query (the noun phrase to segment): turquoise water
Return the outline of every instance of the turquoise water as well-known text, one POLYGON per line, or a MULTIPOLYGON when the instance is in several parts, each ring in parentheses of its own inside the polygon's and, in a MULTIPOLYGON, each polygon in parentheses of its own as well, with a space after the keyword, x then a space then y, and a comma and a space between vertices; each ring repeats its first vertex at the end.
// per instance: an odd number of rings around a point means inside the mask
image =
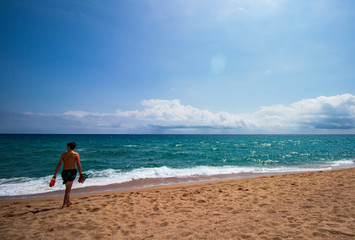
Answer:
POLYGON ((277 173, 322 170, 338 168, 355 167, 355 135, 227 135, 0 135, 0 196, 8 196, 41 193, 64 189, 60 181, 53 188, 49 188, 48 184, 61 154, 66 150, 66 143, 74 141, 78 144, 76 150, 80 155, 84 173, 91 173, 90 178, 83 184, 74 183, 74 188, 89 186, 100 186, 115 183, 123 183, 139 179, 174 178, 189 178, 197 176, 210 176, 224 174, 248 174, 277 173))

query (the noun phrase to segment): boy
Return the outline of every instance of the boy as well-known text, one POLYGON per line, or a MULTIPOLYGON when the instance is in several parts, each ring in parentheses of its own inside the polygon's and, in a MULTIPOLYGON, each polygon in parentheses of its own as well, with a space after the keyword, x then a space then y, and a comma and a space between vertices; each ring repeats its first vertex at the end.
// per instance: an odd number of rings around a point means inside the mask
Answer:
POLYGON ((71 142, 67 144, 67 152, 63 153, 61 156, 54 173, 53 178, 56 178, 56 175, 60 168, 63 162, 64 162, 62 174, 63 184, 66 184, 66 188, 64 198, 62 209, 65 206, 69 207, 72 203, 70 201, 70 194, 73 182, 76 176, 77 171, 75 165, 75 163, 81 176, 83 174, 82 171, 79 154, 73 151, 75 150, 76 144, 75 142, 71 142))

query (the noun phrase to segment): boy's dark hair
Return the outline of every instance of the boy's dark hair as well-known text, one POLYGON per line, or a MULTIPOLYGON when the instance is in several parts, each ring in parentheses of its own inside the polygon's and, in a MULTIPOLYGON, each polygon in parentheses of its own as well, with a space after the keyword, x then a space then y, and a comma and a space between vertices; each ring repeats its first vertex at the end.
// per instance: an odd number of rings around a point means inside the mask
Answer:
POLYGON ((76 143, 75 142, 71 142, 66 145, 72 150, 74 150, 76 146, 76 143))

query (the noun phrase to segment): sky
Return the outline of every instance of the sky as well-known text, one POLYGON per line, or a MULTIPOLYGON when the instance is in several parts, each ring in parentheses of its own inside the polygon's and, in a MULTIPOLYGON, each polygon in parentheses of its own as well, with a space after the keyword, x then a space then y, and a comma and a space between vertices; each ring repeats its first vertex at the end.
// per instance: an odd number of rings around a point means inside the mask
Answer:
POLYGON ((355 134, 355 2, 351 0, 133 0, 80 1, 76 0, 1 0, 0 5, 0 133, 104 133, 108 134, 131 133, 148 133, 265 134, 334 134, 355 134))

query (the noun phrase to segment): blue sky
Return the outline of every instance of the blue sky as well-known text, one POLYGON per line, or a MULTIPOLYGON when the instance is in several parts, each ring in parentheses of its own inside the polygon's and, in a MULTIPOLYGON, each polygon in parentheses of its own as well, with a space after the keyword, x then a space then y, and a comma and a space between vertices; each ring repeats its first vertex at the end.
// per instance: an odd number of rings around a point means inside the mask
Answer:
POLYGON ((355 2, 350 0, 339 1, 333 0, 302 1, 282 0, 190 0, 183 0, 59 1, 12 1, 2 0, 0 4, 0 132, 5 133, 355 133, 355 2))

